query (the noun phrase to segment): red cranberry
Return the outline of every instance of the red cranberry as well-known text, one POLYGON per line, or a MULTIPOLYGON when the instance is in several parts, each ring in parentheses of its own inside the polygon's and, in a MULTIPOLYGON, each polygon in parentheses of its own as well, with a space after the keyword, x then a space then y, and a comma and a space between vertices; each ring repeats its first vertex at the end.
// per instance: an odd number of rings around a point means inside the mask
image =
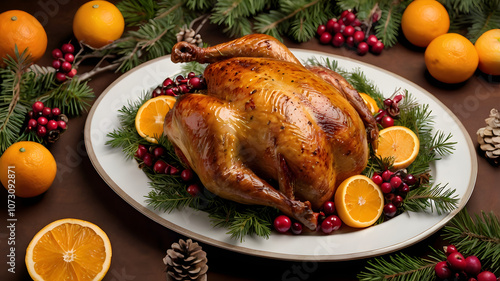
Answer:
POLYGON ((301 234, 303 229, 303 228, 302 224, 298 222, 294 222, 291 227, 292 234, 293 233, 297 235, 301 234))
POLYGON ((398 188, 399 192, 400 192, 404 194, 408 193, 410 191, 410 187, 405 183, 404 183, 398 188))
POLYGON ((331 42, 333 46, 338 47, 342 46, 344 44, 345 40, 343 35, 339 32, 333 36, 333 37, 331 42))
POLYGON ((452 276, 452 272, 448 265, 446 261, 442 261, 437 263, 434 269, 437 276, 442 279, 446 279, 451 277, 452 276))
POLYGON ((74 60, 74 55, 70 53, 66 53, 64 56, 64 60, 70 63, 72 63, 74 60))
POLYGON ((194 78, 190 78, 188 82, 188 86, 192 87, 194 89, 200 89, 202 86, 201 79, 198 77, 192 77, 194 78))
POLYGON ((154 172, 157 173, 164 173, 166 166, 167 168, 167 163, 161 159, 156 161, 153 167, 154 172))
POLYGON ((360 27, 361 25, 361 21, 357 18, 350 24, 355 27, 360 27))
POLYGON ((52 120, 48 121, 48 122, 46 126, 48 131, 56 130, 58 127, 57 121, 53 120, 52 120))
POLYGON ((355 31, 353 36, 355 44, 358 44, 364 41, 365 35, 366 34, 362 31, 355 31))
POLYGON ((150 153, 146 153, 143 157, 142 159, 145 165, 149 167, 153 165, 153 157, 150 153))
POLYGON ((384 49, 384 45, 381 41, 377 41, 376 43, 371 46, 371 49, 372 53, 376 54, 380 54, 383 50, 384 49))
POLYGON ((384 214, 388 217, 394 217, 397 211, 397 210, 396 206, 392 203, 388 203, 384 206, 383 210, 384 214))
POLYGON ((347 15, 350 11, 349 10, 345 10, 341 13, 340 17, 341 19, 346 17, 347 15))
POLYGON ((63 63, 62 61, 61 68, 62 71, 67 73, 67 72, 71 71, 72 67, 71 63, 70 63, 66 61, 64 61, 63 63))
POLYGON ((186 191, 193 197, 196 197, 201 191, 201 189, 199 185, 197 184, 192 184, 188 186, 186 191))
POLYGON ((163 84, 162 82, 163 87, 168 87, 174 84, 174 81, 170 78, 166 78, 163 82, 163 84))
POLYGON ((381 176, 378 174, 374 174, 371 179, 372 179, 373 182, 379 186, 383 183, 383 179, 382 176, 381 176))
POLYGON ((48 123, 48 119, 45 117, 42 116, 38 118, 37 121, 38 124, 44 126, 48 123))
POLYGON ((323 44, 329 44, 332 40, 332 35, 328 32, 324 32, 320 37, 319 41, 323 44))
POLYGON ((179 169, 173 166, 171 166, 170 169, 169 174, 172 175, 177 175, 180 171, 179 169))
POLYGON ((404 182, 408 184, 410 186, 412 186, 416 184, 417 183, 417 179, 412 174, 408 174, 404 179, 404 182))
POLYGON ((56 70, 60 68, 61 66, 61 61, 57 59, 55 60, 53 60, 52 65, 52 67, 56 69, 56 70))
POLYGON ((332 30, 328 32, 332 33, 330 34, 335 34, 341 32, 342 30, 342 26, 339 22, 335 22, 332 27, 332 30))
POLYGON ((386 115, 386 111, 382 109, 379 109, 375 117, 375 120, 380 123, 382 118, 386 115))
POLYGON ((317 29, 317 33, 320 37, 324 32, 326 32, 327 29, 325 25, 319 25, 317 29))
POLYGON ((44 126, 39 125, 37 128, 37 133, 36 131, 37 136, 42 137, 44 137, 45 136, 47 132, 47 128, 44 126))
POLYGON ((67 53, 74 53, 75 50, 73 45, 69 43, 65 43, 67 44, 63 44, 61 48, 62 52, 67 53))
POLYGON ((462 254, 458 252, 454 252, 449 255, 448 254, 447 261, 452 269, 456 271, 463 271, 466 267, 467 264, 466 263, 465 259, 462 254))
POLYGON ((165 149, 163 147, 159 146, 154 148, 153 153, 154 158, 158 159, 160 157, 164 154, 165 149))
POLYGON ((333 214, 335 211, 335 205, 333 201, 326 201, 323 205, 323 212, 327 215, 333 214))
POLYGON ((39 101, 35 102, 32 106, 32 108, 35 113, 40 112, 42 111, 45 106, 44 106, 43 102, 39 101))
POLYGON ((61 110, 59 108, 55 107, 54 109, 53 107, 51 112, 53 116, 57 116, 61 114, 61 110))
POLYGON ((477 281, 495 281, 497 280, 496 275, 489 271, 483 271, 477 275, 477 281))
POLYGON ((393 172, 389 170, 385 170, 382 174, 382 177, 385 182, 389 182, 390 180, 390 179, 394 173, 393 172))
POLYGON ((457 248, 453 245, 447 245, 449 246, 444 246, 443 249, 445 253, 447 256, 452 253, 457 252, 458 252, 457 248))
POLYGON ((475 256, 469 256, 465 259, 466 263, 465 272, 468 274, 475 276, 479 274, 481 271, 481 263, 479 259, 475 256))
POLYGON ((47 107, 44 107, 42 111, 42 115, 45 116, 49 116, 51 113, 51 108, 47 107))
POLYGON ((356 15, 352 12, 348 12, 345 16, 344 18, 343 16, 344 22, 345 24, 349 24, 353 23, 356 18, 356 15))
POLYGON ((143 145, 139 145, 137 150, 135 154, 135 156, 139 158, 139 159, 143 159, 146 154, 148 153, 148 149, 143 145))
POLYGON ((57 81, 62 82, 66 81, 67 78, 65 74, 61 72, 56 72, 56 76, 55 76, 57 81))
MULTIPOLYGON (((338 25, 337 20, 334 18, 328 20, 325 26, 325 30, 324 31, 331 33, 332 33, 334 29, 334 25, 338 25)), ((318 31, 319 36, 320 35, 318 31)), ((318 29, 319 31, 319 26, 318 29)))
POLYGON ((400 177, 396 176, 395 176, 390 179, 390 184, 392 188, 396 189, 400 187, 402 183, 402 181, 400 177))
POLYGON ((53 58, 57 60, 58 59, 63 57, 63 54, 61 50, 59 49, 54 49, 52 52, 52 54, 53 58))
POLYGON ((394 119, 391 117, 387 115, 383 117, 381 121, 381 125, 385 128, 387 128, 393 126, 394 126, 394 119))
POLYGON ((402 196, 398 195, 397 195, 391 200, 393 204, 397 207, 398 207, 402 206, 403 202, 403 200, 404 200, 402 196))
POLYGON ((188 73, 187 78, 190 79, 196 76, 196 73, 195 73, 191 71, 191 72, 188 73))
POLYGON ((67 73, 67 76, 71 78, 75 76, 77 73, 77 69, 73 68, 67 73))
POLYGON ((346 45, 350 47, 354 47, 355 45, 354 39, 353 36, 350 36, 346 38, 345 41, 346 45))
POLYGON ((333 222, 329 220, 326 220, 326 219, 322 221, 321 226, 321 230, 325 233, 331 233, 333 230, 333 222))
POLYGON ((333 227, 333 231, 337 230, 341 227, 342 223, 341 219, 336 215, 330 215, 324 220, 330 221, 332 223, 333 227))
POLYGON ((345 37, 353 36, 355 32, 354 27, 349 25, 347 26, 346 26, 342 33, 345 37))
POLYGON ((65 121, 61 120, 60 120, 58 122, 58 127, 62 129, 63 130, 65 130, 67 126, 67 123, 65 121))
POLYGON ((165 91, 165 95, 172 96, 176 96, 178 95, 174 92, 173 88, 167 88, 165 91))
POLYGON ((37 125, 37 121, 34 119, 30 119, 28 122, 28 129, 30 129, 30 130, 35 128, 37 125))
POLYGON ((383 102, 385 107, 387 108, 391 107, 394 102, 392 99, 388 98, 386 98, 383 102))
POLYGON ((274 227, 278 232, 283 233, 287 232, 291 227, 292 224, 290 219, 288 216, 284 215, 279 215, 281 216, 276 217, 274 221, 274 227))
POLYGON ((366 40, 366 41, 369 46, 373 46, 379 41, 377 37, 374 35, 369 35, 366 40))
POLYGON ((192 170, 188 169, 184 169, 181 173, 180 176, 183 181, 187 182, 192 180, 193 178, 193 174, 192 170))
POLYGON ((364 55, 368 52, 369 48, 368 44, 365 42, 361 42, 360 44, 359 42, 357 49, 357 53, 360 55, 364 55))
POLYGON ((380 187, 381 191, 386 194, 392 192, 392 187, 390 183, 386 182, 385 182, 380 185, 380 187))

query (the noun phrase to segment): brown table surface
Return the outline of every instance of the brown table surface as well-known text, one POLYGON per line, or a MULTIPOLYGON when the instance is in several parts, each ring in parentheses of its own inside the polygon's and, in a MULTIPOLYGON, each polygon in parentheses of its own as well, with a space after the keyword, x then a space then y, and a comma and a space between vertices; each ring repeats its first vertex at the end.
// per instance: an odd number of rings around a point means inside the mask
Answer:
MULTIPOLYGON (((184 237, 149 219, 129 205, 110 188, 106 184, 97 173, 87 155, 84 143, 84 129, 87 113, 80 117, 70 120, 68 130, 59 141, 50 147, 58 165, 58 173, 52 187, 44 195, 31 199, 16 199, 17 222, 15 231, 16 251, 16 274, 7 272, 5 260, 8 253, 7 238, 7 200, 3 200, 1 218, 4 226, 0 227, 0 247, 1 263, 0 280, 30 280, 24 262, 25 249, 35 233, 48 223, 61 218, 78 218, 97 223, 108 235, 114 248, 111 266, 104 280, 111 281, 146 280, 165 280, 162 258, 173 243, 184 237)), ((315 50, 348 57, 377 66, 399 75, 419 85, 442 101, 458 118, 466 128, 476 146, 476 131, 485 125, 484 121, 493 107, 500 109, 500 79, 477 73, 465 83, 458 85, 443 85, 428 77, 424 63, 424 51, 402 43, 384 51, 378 56, 371 54, 360 56, 345 48, 320 45, 315 38, 306 43, 285 42, 289 47, 315 50)), ((335 262, 309 263, 274 260, 236 253, 201 243, 208 256, 209 280, 356 280, 356 275, 366 267, 366 260, 335 262)), ((60 0, 32 1, 1 1, 0 12, 13 9, 20 9, 37 16, 43 23, 49 38, 47 52, 38 64, 51 65, 51 51, 72 38, 72 18, 78 7, 86 1, 64 1, 60 0)), ((478 174, 474 191, 466 207, 471 213, 478 213, 482 210, 500 215, 500 168, 492 166, 483 158, 478 155, 478 174)), ((438 232, 428 238, 401 251, 410 255, 421 256, 428 254, 428 245, 437 247, 444 244, 438 232)), ((121 74, 105 73, 92 79, 89 84, 98 96, 121 74)), ((201 32, 204 41, 212 45, 229 40, 220 31, 219 27, 208 25, 201 32)), ((7 192, 2 188, 0 197, 6 199, 7 192)))

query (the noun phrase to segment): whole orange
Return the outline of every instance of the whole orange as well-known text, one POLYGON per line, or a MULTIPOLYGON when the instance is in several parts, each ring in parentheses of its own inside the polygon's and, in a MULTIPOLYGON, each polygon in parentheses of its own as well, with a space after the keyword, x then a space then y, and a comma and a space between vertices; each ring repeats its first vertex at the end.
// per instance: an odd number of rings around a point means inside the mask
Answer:
POLYGON ((21 141, 13 144, 5 150, 3 154, 0 158, 0 180, 2 184, 10 193, 14 193, 16 196, 25 198, 37 196, 45 192, 52 184, 56 176, 57 166, 54 158, 48 149, 39 143, 30 141, 21 141))
POLYGON ((479 63, 478 68, 483 72, 487 74, 494 75, 500 75, 500 29, 492 29, 482 34, 477 40, 475 44, 476 49, 479 57, 479 63))
POLYGON ((479 60, 477 51, 472 43, 462 35, 454 33, 447 33, 436 38, 429 44, 425 51, 425 63, 430 74, 439 81, 446 83, 459 83, 465 81, 471 77, 477 68, 479 60))
POLYGON ((112 3, 105 1, 91 1, 82 5, 77 11, 73 20, 73 33, 78 40, 94 48, 99 48, 111 43, 115 40, 120 38, 123 33, 125 24, 123 16, 117 7, 112 3))
POLYGON ((0 14, 0 66, 5 66, 3 58, 7 58, 7 54, 15 58, 15 48, 16 44, 20 54, 27 48, 32 57, 32 61, 36 61, 44 55, 47 47, 47 35, 43 27, 37 19, 28 13, 20 10, 10 10, 0 14))
POLYGON ((403 33, 409 42, 410 42, 414 45, 421 47, 425 47, 435 38, 448 32, 450 25, 450 20, 448 12, 442 4, 434 0, 418 0, 409 4, 403 13, 401 21, 401 25, 403 33))

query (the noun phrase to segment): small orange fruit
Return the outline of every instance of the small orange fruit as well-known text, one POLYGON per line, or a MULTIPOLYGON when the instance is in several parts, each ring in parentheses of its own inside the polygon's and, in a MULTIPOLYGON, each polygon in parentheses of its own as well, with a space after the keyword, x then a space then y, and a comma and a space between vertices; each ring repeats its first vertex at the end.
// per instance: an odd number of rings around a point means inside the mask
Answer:
POLYGON ((47 35, 43 27, 37 19, 28 13, 18 10, 10 10, 0 14, 0 67, 5 66, 3 59, 9 55, 15 59, 15 48, 16 44, 20 55, 26 48, 31 55, 32 61, 35 62, 43 56, 47 47, 47 35))
POLYGON ((82 5, 77 11, 73 20, 73 32, 78 41, 82 42, 94 48, 100 48, 120 38, 123 33, 125 24, 123 16, 117 7, 112 3, 105 1, 91 1, 82 5))
POLYGON ((140 107, 136 115, 135 122, 135 126, 137 131, 140 136, 144 137, 148 141, 152 143, 157 143, 156 138, 162 135, 163 131, 164 120, 166 115, 176 102, 176 98, 172 96, 158 96, 147 101, 140 107))
POLYGON ((39 143, 30 141, 21 141, 13 144, 5 150, 3 154, 0 158, 0 179, 3 186, 8 190, 15 190, 15 195, 23 198, 33 197, 44 193, 52 184, 55 178, 57 170, 55 159, 48 149, 39 143))
POLYGON ((500 75, 500 29, 492 29, 482 34, 477 40, 475 44, 476 49, 479 57, 479 61, 478 68, 483 72, 490 75, 500 75))
POLYGON ((379 140, 378 147, 376 151, 377 155, 383 158, 392 157, 394 158, 394 163, 393 165, 394 169, 402 169, 407 167, 415 160, 419 153, 420 143, 416 134, 408 128, 401 126, 393 126, 384 129, 379 132, 379 140))
POLYGON ((434 0, 418 0, 409 4, 403 13, 401 21, 401 25, 403 33, 409 42, 420 47, 425 47, 435 38, 448 32, 450 25, 450 20, 448 12, 442 4, 434 0))
POLYGON ((452 33, 448 33, 438 37, 432 41, 426 49, 424 57, 425 57, 425 63, 430 74, 439 81, 446 83, 457 83, 464 82, 472 76, 478 67, 479 58, 475 47, 469 40, 460 34, 452 33))
POLYGON ((37 233, 29 244, 26 251, 25 262, 29 273, 33 280, 38 281, 57 281, 70 280, 93 281, 102 280, 109 268, 112 254, 111 245, 108 237, 104 231, 96 225, 87 221, 67 218, 55 221, 47 225, 37 233))
POLYGON ((355 175, 343 181, 337 189, 334 198, 337 212, 342 222, 349 226, 357 228, 362 228, 367 227, 375 223, 382 213, 384 205, 384 197, 379 187, 369 178, 363 175, 355 175))
POLYGON ((378 112, 379 110, 379 108, 376 102, 372 97, 367 94, 363 93, 359 93, 361 97, 362 97, 364 102, 367 106, 371 113, 374 114, 378 112))

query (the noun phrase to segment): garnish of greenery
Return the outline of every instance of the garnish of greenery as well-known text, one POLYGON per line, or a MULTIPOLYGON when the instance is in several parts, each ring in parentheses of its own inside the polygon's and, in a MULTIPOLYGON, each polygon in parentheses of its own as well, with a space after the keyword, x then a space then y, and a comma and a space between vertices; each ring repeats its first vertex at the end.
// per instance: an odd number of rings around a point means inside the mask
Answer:
MULTIPOLYGON (((500 224, 499 219, 493 212, 483 213, 472 218, 464 207, 455 217, 450 220, 442 230, 442 236, 448 243, 456 246, 458 251, 466 257, 473 255, 477 256, 480 260, 482 265, 482 270, 489 270, 496 274, 500 273, 500 224)), ((400 252, 386 257, 379 257, 369 260, 364 270, 356 276, 361 281, 383 281, 387 280, 394 281, 408 281, 421 280, 432 281, 438 279, 434 271, 434 268, 437 262, 447 260, 443 250, 437 250, 431 247, 432 254, 427 258, 413 257, 400 252)))
MULTIPOLYGON (((275 208, 267 207, 242 205, 216 196, 204 189, 203 193, 199 196, 194 198, 186 192, 186 184, 174 176, 155 174, 152 169, 138 163, 150 180, 150 185, 152 189, 147 196, 147 201, 153 208, 169 212, 185 207, 189 207, 207 212, 214 226, 226 228, 231 237, 242 241, 246 236, 251 235, 266 237, 270 236, 272 220, 278 212, 275 208)), ((453 210, 458 202, 454 190, 444 189, 447 186, 435 185, 427 183, 409 193, 405 201, 403 211, 435 211, 439 214, 453 210)), ((116 148, 121 148, 127 158, 133 158, 139 144, 149 144, 135 132, 135 116, 139 107, 149 98, 145 92, 137 101, 130 102, 119 110, 120 127, 107 134, 110 139, 107 144, 116 148)), ((321 60, 312 58, 305 61, 305 64, 322 65, 336 71, 346 78, 358 91, 367 93, 376 99, 382 107, 384 97, 374 84, 358 68, 350 72, 339 68, 337 61, 327 59, 321 60)), ((402 110, 408 110, 405 120, 423 133, 431 134, 432 124, 428 107, 418 105, 412 97, 408 94, 408 101, 401 105, 402 110), (419 107, 424 112, 418 111, 419 107), (413 114, 413 118, 409 117, 413 114)), ((432 157, 426 157, 419 160, 424 168, 423 171, 428 172, 430 162, 437 160, 446 152, 451 154, 453 144, 432 135, 424 143, 424 147, 429 150, 432 157)), ((386 169, 392 167, 393 159, 380 159, 372 155, 365 174, 386 169)), ((178 159, 171 144, 165 136, 158 138, 158 143, 166 148, 168 157, 166 162, 178 167, 182 167, 182 163, 178 159)), ((205 66, 193 62, 182 65, 180 74, 185 74, 191 72, 202 73, 205 66)))
POLYGON ((63 83, 57 83, 54 78, 55 70, 36 65, 32 65, 31 60, 26 49, 20 54, 16 46, 15 53, 15 57, 9 57, 3 61, 8 65, 0 70, 0 155, 11 145, 15 142, 24 140, 43 141, 33 132, 25 132, 26 114, 31 110, 31 106, 34 102, 39 100, 49 107, 58 107, 65 114, 69 117, 77 116, 88 109, 90 101, 94 98, 93 90, 88 86, 86 82, 76 79, 70 79, 63 83))

